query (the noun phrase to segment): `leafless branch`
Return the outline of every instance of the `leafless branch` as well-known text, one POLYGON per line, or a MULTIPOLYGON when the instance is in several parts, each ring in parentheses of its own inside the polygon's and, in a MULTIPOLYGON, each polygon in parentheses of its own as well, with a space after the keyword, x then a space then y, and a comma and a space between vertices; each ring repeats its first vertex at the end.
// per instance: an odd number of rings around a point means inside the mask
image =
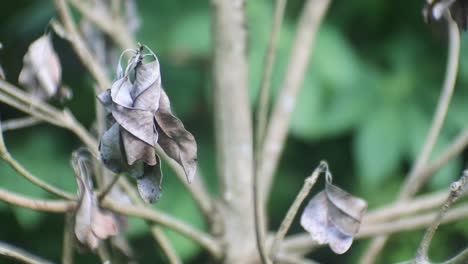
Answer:
POLYGON ((298 27, 295 39, 291 50, 291 54, 283 82, 277 100, 274 105, 266 133, 262 151, 262 157, 258 171, 259 179, 262 183, 260 193, 264 201, 267 201, 272 182, 274 172, 276 168, 283 148, 289 125, 289 123, 294 107, 297 95, 302 83, 308 64, 310 55, 317 32, 331 0, 307 0, 298 23, 298 27))
POLYGON ((212 0, 212 26, 213 48, 214 108, 217 167, 221 185, 222 201, 220 205, 221 215, 225 224, 223 238, 226 245, 226 261, 234 263, 245 263, 251 261, 253 254, 258 255, 251 250, 255 248, 255 236, 253 200, 252 186, 253 182, 253 148, 252 129, 250 105, 248 97, 248 84, 247 41, 245 5, 246 0, 212 0))
POLYGON ((75 199, 75 196, 64 191, 56 187, 51 185, 35 176, 28 171, 10 155, 5 145, 3 137, 3 133, 1 131, 1 123, 0 126, 0 157, 4 160, 15 170, 22 176, 26 179, 32 183, 45 190, 60 197, 70 200, 75 199))
POLYGON ((268 257, 266 256, 264 242, 264 234, 266 230, 265 215, 265 210, 263 200, 259 194, 259 187, 260 183, 258 170, 259 164, 261 161, 261 150, 268 117, 268 113, 271 81, 271 77, 275 61, 277 44, 279 39, 280 31, 284 15, 284 11, 286 6, 286 0, 276 0, 274 14, 268 47, 265 59, 260 90, 260 96, 258 105, 257 116, 256 138, 255 143, 255 169, 253 186, 253 190, 255 222, 256 240, 258 249, 263 263, 268 263, 268 257))
POLYGON ((44 264, 53 263, 49 261, 37 256, 30 253, 22 249, 0 241, 0 255, 1 255, 20 261, 24 263, 37 264, 44 264))
POLYGON ((274 240, 271 247, 270 254, 271 258, 274 262, 279 251, 280 246, 296 215, 302 203, 308 195, 310 191, 315 184, 321 172, 328 170, 328 166, 323 160, 320 164, 313 172, 305 181, 303 186, 301 190, 298 194, 295 200, 289 209, 285 217, 282 222, 278 231, 275 236, 274 240))
POLYGON ((7 120, 2 122, 2 130, 3 132, 13 130, 19 129, 36 125, 41 123, 42 122, 40 119, 33 117, 22 117, 24 118, 19 118, 7 120))
POLYGON ((427 230, 422 240, 419 248, 417 254, 415 261, 418 263, 423 263, 427 262, 429 258, 428 255, 428 249, 434 235, 438 227, 447 213, 450 208, 453 204, 460 196, 468 178, 468 171, 465 171, 460 179, 452 184, 450 188, 450 193, 447 199, 439 212, 427 230))
MULTIPOLYGON (((447 16, 447 20, 449 35, 449 41, 447 67, 443 88, 432 124, 423 147, 400 192, 398 200, 400 201, 405 200, 414 195, 423 185, 428 178, 428 177, 422 178, 419 173, 427 164, 428 160, 439 134, 441 128, 445 119, 448 108, 453 92, 458 69, 458 65, 460 44, 460 33, 456 24, 448 14, 447 16)), ((361 263, 366 264, 374 263, 377 256, 384 246, 387 240, 386 236, 381 236, 374 239, 371 243, 361 259, 361 263)))

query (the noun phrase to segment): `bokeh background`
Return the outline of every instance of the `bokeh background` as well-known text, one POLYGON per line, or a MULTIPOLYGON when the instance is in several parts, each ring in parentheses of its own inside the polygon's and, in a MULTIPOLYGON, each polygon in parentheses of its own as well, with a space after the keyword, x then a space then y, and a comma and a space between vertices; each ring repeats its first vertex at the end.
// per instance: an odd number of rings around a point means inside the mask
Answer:
MULTIPOLYGON (((371 209, 392 201, 421 146, 431 121, 444 77, 447 42, 445 24, 425 25, 420 12, 425 1, 394 0, 390 1, 357 0, 353 1, 333 1, 319 34, 294 114, 284 154, 279 167, 269 207, 270 227, 276 228, 306 177, 322 158, 329 162, 336 184, 367 200, 371 209)), ((142 24, 136 39, 152 48, 159 56, 164 87, 171 98, 173 109, 195 136, 199 145, 200 169, 213 194, 217 194, 214 145, 211 70, 210 1, 161 0, 157 1, 137 1, 142 24)), ((76 187, 69 162, 70 152, 81 144, 71 133, 46 124, 6 133, 6 142, 13 156, 38 176, 72 192, 76 187)), ((16 83, 28 45, 46 31, 49 20, 56 15, 52 1, 17 0, 0 2, 0 41, 4 47, 0 52, 0 60, 9 81, 16 83)), ((11 207, 0 201, 0 240, 6 241, 58 262, 60 258, 64 216, 11 207)), ((92 81, 65 41, 55 36, 54 43, 63 66, 64 82, 72 88, 75 97, 66 104, 88 128, 93 124, 95 102, 92 81)), ((248 1, 249 79, 251 103, 255 107, 266 45, 268 40, 274 1, 248 1)), ((468 57, 467 36, 462 36, 459 79, 449 113, 434 153, 440 152, 468 123, 468 57)), ((164 168, 163 198, 154 206, 201 228, 206 228, 190 197, 168 169, 164 168)), ((461 221, 441 228, 437 233, 430 250, 432 259, 440 262, 468 245, 468 222, 461 221)), ((298 16, 304 0, 289 0, 272 83, 275 92, 282 81, 298 16)), ((154 245, 145 223, 140 220, 131 220, 127 234, 141 263, 158 263, 165 260, 154 245)), ((402 261, 412 257, 423 234, 422 230, 393 235, 383 252, 380 264, 402 261)), ((53 197, 24 180, 4 163, 0 161, 0 186, 34 197, 53 197)), ((446 188, 460 173, 468 158, 466 150, 463 155, 445 165, 425 188, 425 192, 446 188)), ((335 257, 327 247, 312 253, 311 257, 323 263, 357 263, 368 241, 357 241, 347 254, 335 257)), ((210 261, 197 245, 172 232, 167 232, 179 253, 187 263, 203 263, 210 261)), ((22 116, 22 114, 4 105, 0 105, 1 120, 22 116)), ((78 255, 78 263, 97 263, 99 259, 85 251, 78 255)), ((297 219, 291 232, 301 232, 297 219)), ((0 263, 9 263, 1 257, 0 263)))

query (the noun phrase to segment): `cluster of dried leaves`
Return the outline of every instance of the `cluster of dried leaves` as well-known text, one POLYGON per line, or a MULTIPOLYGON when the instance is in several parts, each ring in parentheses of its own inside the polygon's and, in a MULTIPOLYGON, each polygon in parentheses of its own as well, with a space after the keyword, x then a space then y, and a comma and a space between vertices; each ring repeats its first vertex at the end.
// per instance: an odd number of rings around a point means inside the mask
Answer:
POLYGON ((169 99, 162 87, 159 62, 154 53, 143 54, 144 46, 137 50, 128 50, 134 54, 131 58, 124 73, 119 64, 117 71, 117 80, 113 83, 111 88, 100 94, 98 98, 108 112, 110 126, 101 139, 100 146, 101 158, 106 167, 116 173, 126 173, 136 178, 138 189, 142 198, 147 202, 152 203, 160 198, 162 175, 160 165, 160 159, 155 150, 156 144, 160 146, 168 156, 182 166, 190 183, 196 171, 197 163, 197 147, 193 135, 186 130, 181 121, 172 114, 169 99), (150 62, 144 62, 145 57, 150 57, 154 60, 150 62))
POLYGON ((310 200, 301 217, 301 224, 305 230, 309 233, 316 242, 320 244, 328 244, 333 251, 338 254, 343 254, 350 248, 353 241, 353 237, 358 233, 362 218, 367 208, 367 203, 362 199, 355 197, 338 187, 332 184, 332 178, 327 168, 326 177, 325 190, 318 193, 310 200))

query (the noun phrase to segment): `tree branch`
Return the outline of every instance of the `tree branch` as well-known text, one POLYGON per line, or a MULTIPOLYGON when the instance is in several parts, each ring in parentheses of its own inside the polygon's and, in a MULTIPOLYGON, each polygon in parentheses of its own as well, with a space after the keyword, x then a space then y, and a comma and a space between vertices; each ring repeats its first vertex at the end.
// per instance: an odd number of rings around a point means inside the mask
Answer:
POLYGON ((252 261, 252 256, 258 252, 251 252, 255 247, 255 235, 252 185, 253 181, 253 155, 252 150, 253 146, 250 104, 248 97, 248 82, 247 43, 245 5, 246 0, 212 0, 212 24, 213 48, 214 105, 215 130, 218 174, 220 178, 221 185, 222 201, 220 208, 225 225, 223 238, 226 245, 226 261, 232 263, 244 263, 252 261))
POLYGON ((265 139, 262 151, 262 156, 259 169, 258 168, 259 179, 262 183, 260 193, 264 201, 268 201, 268 196, 271 188, 273 175, 278 163, 283 148, 287 133, 291 116, 293 111, 297 95, 302 84, 303 80, 308 64, 310 55, 317 32, 329 4, 331 0, 307 0, 301 15, 299 19, 297 33, 291 50, 291 54, 288 65, 278 98, 273 107, 270 121, 266 132, 265 139))
POLYGON ((19 118, 7 120, 2 122, 2 126, 1 128, 3 132, 13 130, 19 129, 36 125, 41 123, 42 122, 40 119, 33 117, 22 117, 24 118, 19 118))
POLYGON ((255 147, 255 170, 253 186, 254 209, 256 242, 259 253, 263 263, 267 263, 269 262, 265 252, 264 239, 265 241, 264 234, 266 230, 265 211, 263 200, 259 193, 259 187, 260 183, 258 170, 259 164, 261 161, 261 152, 266 125, 268 117, 268 113, 271 81, 271 77, 275 60, 276 50, 278 43, 280 31, 284 15, 284 12, 287 0, 276 0, 274 14, 268 47, 265 59, 260 90, 260 96, 257 113, 257 121, 255 147))
POLYGON ((315 184, 321 172, 328 170, 328 166, 323 160, 320 164, 313 172, 305 181, 303 186, 301 190, 298 194, 295 200, 289 209, 286 216, 283 220, 277 233, 272 244, 270 252, 270 256, 274 263, 279 250, 280 245, 291 225, 302 203, 309 193, 315 184))
POLYGON ((36 264, 51 264, 53 263, 49 261, 37 256, 30 253, 22 249, 5 243, 0 241, 0 255, 2 255, 25 263, 36 264))
MULTIPOLYGON (((400 192, 398 199, 400 201, 406 200, 417 192, 423 185, 427 181, 428 177, 421 177, 420 171, 427 165, 427 162, 437 139, 441 128, 445 119, 448 108, 453 92, 458 69, 458 65, 460 42, 460 33, 456 24, 449 15, 446 15, 449 34, 449 41, 447 65, 446 73, 441 95, 439 101, 433 121, 424 145, 419 155, 415 164, 411 170, 400 192)), ((384 246, 387 240, 386 236, 380 236, 372 241, 362 257, 360 262, 364 264, 369 264, 374 263, 377 256, 384 246)))

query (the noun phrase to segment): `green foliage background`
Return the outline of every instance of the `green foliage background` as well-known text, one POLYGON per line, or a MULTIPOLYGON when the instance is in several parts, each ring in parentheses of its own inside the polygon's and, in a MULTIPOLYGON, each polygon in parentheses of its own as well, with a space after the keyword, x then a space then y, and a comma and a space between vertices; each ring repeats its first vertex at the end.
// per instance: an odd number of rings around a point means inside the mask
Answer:
MULTIPOLYGON (((335 183, 366 199, 372 208, 392 200, 422 144, 434 112, 444 75, 446 51, 446 32, 443 24, 425 25, 420 14, 424 1, 390 1, 356 0, 333 2, 318 37, 291 125, 288 141, 278 172, 269 208, 270 226, 276 228, 305 178, 322 158, 328 161, 334 174, 335 183)), ((172 106, 198 140, 200 168, 213 193, 217 192, 212 114, 210 15, 209 1, 162 0, 158 1, 138 1, 142 24, 137 39, 152 48, 159 55, 164 86, 172 101, 172 106)), ((76 190, 68 159, 71 151, 81 144, 69 132, 47 125, 6 133, 6 142, 14 157, 40 177, 70 191, 76 190)), ((0 62, 6 71, 7 79, 15 84, 28 44, 47 30, 48 20, 56 15, 51 1, 32 1, 18 0, 0 2, 0 40, 5 48, 0 53, 0 62)), ((17 245, 59 262, 64 216, 38 213, 9 206, 0 201, 0 239, 17 245)), ((250 101, 255 108, 266 44, 268 39, 274 1, 248 1, 249 59, 250 101)), ((90 79, 66 42, 56 38, 54 42, 64 69, 64 80, 73 90, 75 97, 67 105, 88 128, 92 125, 95 100, 90 79)), ((434 154, 442 150, 468 123, 468 53, 466 36, 462 36, 460 72, 453 101, 434 154)), ((201 216, 180 184, 165 167, 164 195, 156 207, 204 229, 201 216)), ((275 94, 283 78, 297 19, 304 0, 289 0, 276 62, 272 86, 275 94)), ((433 260, 442 260, 467 246, 468 226, 466 221, 443 228, 436 236, 431 251, 433 260)), ((145 223, 139 220, 131 220, 128 235, 141 263, 154 263, 163 256, 154 246, 145 223)), ((423 231, 415 231, 393 236, 379 263, 392 263, 413 257, 423 231)), ((25 181, 5 164, 0 161, 0 186, 34 197, 50 197, 47 193, 25 181)), ((466 164, 466 150, 464 155, 448 163, 432 180, 424 191, 446 188, 466 164)), ((172 232, 167 232, 185 262, 204 263, 209 259, 196 245, 172 232)), ((355 263, 368 241, 357 241, 349 253, 335 257, 326 247, 310 255, 323 263, 355 263)), ((6 106, 0 105, 1 120, 22 115, 6 106)), ((97 258, 84 252, 79 254, 80 263, 98 262, 97 258)), ((293 232, 302 231, 296 221, 293 232)))

